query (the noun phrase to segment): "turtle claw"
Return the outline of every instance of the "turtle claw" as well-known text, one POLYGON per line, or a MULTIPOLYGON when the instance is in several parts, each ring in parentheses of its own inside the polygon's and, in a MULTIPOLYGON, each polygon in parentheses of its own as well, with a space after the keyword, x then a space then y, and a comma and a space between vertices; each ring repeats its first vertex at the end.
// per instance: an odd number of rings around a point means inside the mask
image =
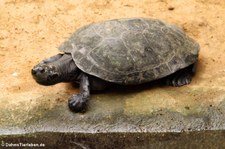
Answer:
POLYGON ((81 94, 76 94, 78 95, 74 95, 69 98, 68 105, 70 110, 74 112, 85 112, 87 107, 87 105, 88 97, 85 97, 81 94))
POLYGON ((172 77, 171 77, 166 80, 166 84, 171 86, 178 87, 188 84, 190 84, 191 80, 192 80, 192 76, 188 73, 184 73, 186 74, 177 74, 172 77))
POLYGON ((177 87, 185 85, 190 83, 192 79, 191 75, 187 75, 185 76, 180 76, 180 77, 173 80, 172 82, 172 86, 177 87))
POLYGON ((194 65, 191 65, 188 67, 182 69, 169 76, 168 76, 165 78, 166 84, 171 86, 178 87, 188 84, 190 84, 192 80, 192 76, 194 75, 194 71, 192 71, 193 67, 195 67, 196 64, 192 64, 194 65))

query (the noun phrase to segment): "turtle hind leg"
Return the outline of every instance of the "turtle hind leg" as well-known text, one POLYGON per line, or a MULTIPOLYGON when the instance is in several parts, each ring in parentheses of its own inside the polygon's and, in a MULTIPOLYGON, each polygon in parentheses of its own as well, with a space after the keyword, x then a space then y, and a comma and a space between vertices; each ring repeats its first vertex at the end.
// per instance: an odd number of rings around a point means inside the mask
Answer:
POLYGON ((165 78, 166 84, 171 86, 178 87, 188 84, 190 84, 192 80, 192 78, 196 71, 196 67, 197 63, 196 63, 194 64, 193 64, 187 67, 176 72, 165 78))
POLYGON ((176 73, 173 75, 169 76, 166 80, 166 84, 171 86, 178 87, 188 84, 192 81, 192 77, 189 73, 185 72, 183 73, 176 73))

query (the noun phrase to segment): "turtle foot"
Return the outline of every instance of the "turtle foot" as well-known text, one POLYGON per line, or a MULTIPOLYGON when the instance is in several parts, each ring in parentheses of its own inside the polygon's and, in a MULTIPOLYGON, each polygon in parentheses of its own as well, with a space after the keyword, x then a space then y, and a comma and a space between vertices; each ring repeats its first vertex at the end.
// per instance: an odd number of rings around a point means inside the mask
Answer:
POLYGON ((171 86, 178 87, 188 84, 190 84, 192 80, 192 76, 190 74, 186 73, 187 74, 178 74, 171 78, 169 78, 166 80, 166 84, 171 86))
POLYGON ((87 105, 88 97, 84 97, 83 94, 76 94, 78 95, 74 95, 69 98, 68 105, 70 110, 74 112, 85 112, 87 107, 87 105))

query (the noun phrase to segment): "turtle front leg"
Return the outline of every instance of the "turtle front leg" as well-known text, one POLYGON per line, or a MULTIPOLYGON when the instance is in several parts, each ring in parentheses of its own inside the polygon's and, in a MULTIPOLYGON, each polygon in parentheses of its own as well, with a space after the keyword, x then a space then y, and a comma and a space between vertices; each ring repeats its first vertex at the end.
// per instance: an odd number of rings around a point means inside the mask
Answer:
POLYGON ((88 99, 89 101, 90 95, 90 85, 88 76, 86 74, 82 73, 81 75, 80 82, 80 93, 74 95, 69 98, 68 105, 71 111, 76 112, 84 112, 86 110, 88 99))

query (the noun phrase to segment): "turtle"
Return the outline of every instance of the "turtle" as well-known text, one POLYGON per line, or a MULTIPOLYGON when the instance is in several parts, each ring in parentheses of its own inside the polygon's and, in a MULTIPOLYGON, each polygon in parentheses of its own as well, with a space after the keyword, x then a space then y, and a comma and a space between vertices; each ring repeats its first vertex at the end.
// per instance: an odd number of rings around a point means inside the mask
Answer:
POLYGON ((56 55, 43 60, 32 68, 31 73, 36 82, 42 85, 53 85, 62 82, 75 82, 79 84, 80 92, 69 97, 68 104, 70 110, 74 112, 86 112, 88 103, 92 91, 100 91, 104 90, 111 84, 118 84, 124 86, 144 84, 156 80, 161 80, 167 85, 179 87, 190 83, 196 71, 200 46, 197 42, 186 34, 182 29, 177 26, 157 19, 143 18, 119 18, 121 19, 116 19, 93 23, 84 26, 78 29, 63 43, 58 48, 60 52, 56 55))

